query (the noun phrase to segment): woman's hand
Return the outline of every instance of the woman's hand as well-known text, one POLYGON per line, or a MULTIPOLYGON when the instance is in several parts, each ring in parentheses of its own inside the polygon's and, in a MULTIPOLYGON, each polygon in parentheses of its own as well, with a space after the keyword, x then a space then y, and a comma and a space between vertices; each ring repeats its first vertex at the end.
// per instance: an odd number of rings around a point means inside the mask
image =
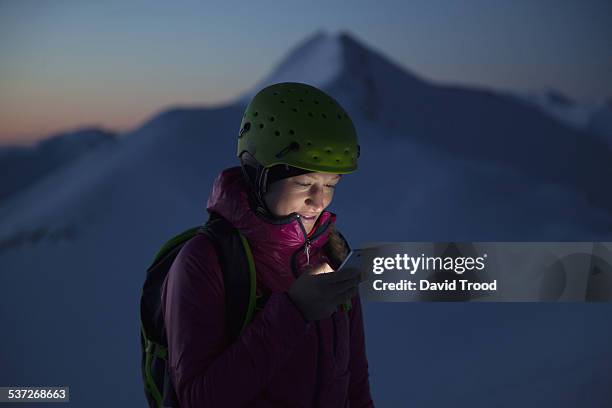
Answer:
POLYGON ((329 317, 336 309, 338 305, 345 303, 349 300, 357 293, 357 289, 359 282, 359 269, 344 269, 338 272, 334 272, 328 264, 324 264, 311 268, 300 275, 289 289, 288 294, 294 303, 302 313, 306 320, 311 321, 318 320, 329 317))

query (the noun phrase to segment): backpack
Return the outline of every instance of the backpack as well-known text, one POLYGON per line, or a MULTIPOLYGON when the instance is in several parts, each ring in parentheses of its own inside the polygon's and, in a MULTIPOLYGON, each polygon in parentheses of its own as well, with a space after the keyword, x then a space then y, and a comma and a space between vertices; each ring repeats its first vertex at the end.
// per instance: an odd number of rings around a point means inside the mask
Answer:
POLYGON ((167 356, 167 341, 161 303, 161 288, 171 266, 182 247, 192 238, 199 234, 206 234, 214 244, 222 271, 225 286, 226 308, 231 339, 238 338, 251 321, 256 307, 261 308, 265 299, 256 296, 256 276, 255 265, 249 245, 245 237, 227 221, 216 213, 211 213, 210 218, 204 225, 188 229, 167 241, 157 253, 152 264, 147 270, 146 278, 142 289, 140 306, 141 348, 141 368, 146 398, 150 407, 158 408, 179 406, 177 397, 169 376, 167 356))

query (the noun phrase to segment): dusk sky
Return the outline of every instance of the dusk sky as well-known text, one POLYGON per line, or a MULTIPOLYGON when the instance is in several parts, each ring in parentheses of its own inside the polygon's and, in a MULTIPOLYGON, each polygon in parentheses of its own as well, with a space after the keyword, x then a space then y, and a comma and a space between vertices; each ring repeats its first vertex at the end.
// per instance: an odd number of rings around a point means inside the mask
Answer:
POLYGON ((194 2, 143 2, 58 0, 50 1, 0 1, 0 143, 25 143, 58 131, 93 125, 119 131, 133 128, 157 112, 171 105, 212 105, 229 101, 246 91, 270 71, 290 49, 319 29, 333 34, 346 29, 359 40, 422 77, 446 83, 520 91, 554 88, 581 102, 597 103, 612 97, 612 1, 487 1, 321 1, 194 2))

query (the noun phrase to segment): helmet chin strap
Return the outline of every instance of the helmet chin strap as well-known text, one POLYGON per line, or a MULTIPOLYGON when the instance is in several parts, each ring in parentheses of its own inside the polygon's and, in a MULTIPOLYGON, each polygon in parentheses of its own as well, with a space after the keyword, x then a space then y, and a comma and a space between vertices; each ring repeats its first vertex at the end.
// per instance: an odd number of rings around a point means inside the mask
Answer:
POLYGON ((267 178, 269 169, 262 166, 251 156, 249 152, 244 152, 240 157, 242 173, 250 188, 250 192, 255 201, 258 211, 269 217, 275 218, 265 202, 264 196, 267 191, 267 178))

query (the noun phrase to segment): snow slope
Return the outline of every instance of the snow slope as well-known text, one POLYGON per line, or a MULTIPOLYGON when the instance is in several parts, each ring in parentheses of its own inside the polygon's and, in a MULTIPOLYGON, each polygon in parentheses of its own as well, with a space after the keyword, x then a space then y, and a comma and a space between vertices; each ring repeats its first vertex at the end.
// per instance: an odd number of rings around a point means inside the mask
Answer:
MULTIPOLYGON (((0 384, 69 384, 72 406, 145 406, 140 372, 138 302, 145 271, 158 247, 169 237, 206 219, 204 207, 214 178, 221 169, 235 164, 235 143, 244 105, 240 100, 230 105, 204 109, 173 109, 162 112, 120 140, 119 148, 94 150, 88 157, 56 171, 26 191, 11 198, 0 210, 0 323, 4 329, 0 354, 0 384)), ((363 150, 358 173, 343 178, 331 207, 338 215, 339 227, 355 247, 367 241, 458 240, 611 240, 612 218, 605 193, 597 193, 598 182, 584 181, 587 174, 607 174, 609 154, 596 138, 567 129, 545 115, 491 91, 473 90, 427 83, 346 35, 317 34, 289 55, 277 71, 283 80, 313 80, 313 60, 328 92, 342 102, 354 118, 363 150), (569 160, 572 147, 580 160, 569 160), (325 70, 329 55, 334 62, 325 70)), ((606 386, 612 379, 608 365, 612 335, 609 305, 499 304, 366 304, 365 311, 367 343, 374 397, 379 407, 411 406, 432 407, 451 404, 477 406, 577 406, 599 406, 612 397, 606 386)), ((273 73, 266 81, 280 81, 273 73)))
POLYGON ((606 140, 611 147, 612 145, 612 98, 605 103, 600 106, 593 114, 590 118, 588 125, 588 130, 595 134, 598 134, 606 140))
POLYGON ((512 94, 517 98, 537 108, 566 125, 580 131, 585 131, 595 135, 599 136, 612 147, 612 98, 600 104, 588 103, 578 103, 568 98, 560 92, 552 90, 544 92, 533 92, 525 95, 517 94, 512 94))

